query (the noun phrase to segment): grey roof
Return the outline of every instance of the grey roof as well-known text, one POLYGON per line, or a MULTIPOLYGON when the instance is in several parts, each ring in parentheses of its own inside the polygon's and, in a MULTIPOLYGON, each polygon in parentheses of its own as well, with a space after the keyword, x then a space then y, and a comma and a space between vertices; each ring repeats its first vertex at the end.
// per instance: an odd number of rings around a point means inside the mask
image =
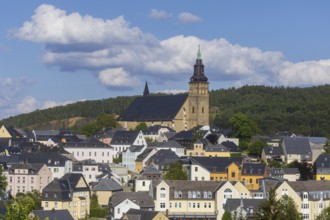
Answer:
POLYGON ((227 147, 230 152, 242 152, 242 151, 241 147, 240 147, 233 142, 228 140, 226 141, 221 142, 223 143, 219 143, 225 147, 227 147))
POLYGON ((155 149, 147 147, 142 153, 138 155, 136 161, 142 161, 155 149))
POLYGON ((326 144, 328 139, 325 137, 308 137, 309 141, 314 144, 319 144, 324 145, 326 144))
POLYGON ((34 163, 43 163, 47 165, 48 166, 64 166, 66 161, 70 160, 70 159, 56 152, 42 152, 30 153, 24 152, 19 156, 19 160, 23 162, 34 163))
POLYGON ((12 164, 9 170, 9 173, 13 173, 15 169, 27 169, 28 171, 28 173, 26 173, 26 175, 29 174, 31 175, 32 174, 37 174, 39 171, 44 165, 45 164, 31 164, 25 163, 23 164, 12 164))
POLYGON ((206 150, 204 151, 209 152, 229 152, 228 148, 225 147, 220 145, 213 145, 215 146, 210 146, 206 147, 206 150))
POLYGON ((153 125, 155 126, 151 126, 144 130, 143 129, 143 134, 146 135, 157 135, 159 131, 161 128, 165 128, 169 130, 168 131, 174 132, 174 130, 166 126, 158 125, 153 125))
POLYGON ((57 220, 61 219, 66 220, 74 220, 70 213, 67 209, 62 210, 58 210, 52 209, 54 210, 33 210, 32 213, 35 216, 39 217, 39 219, 46 219, 46 218, 50 220, 57 220))
POLYGON ((265 146, 264 149, 266 155, 275 156, 279 156, 284 155, 283 150, 283 148, 281 147, 265 146))
POLYGON ((80 140, 77 142, 73 142, 73 141, 65 143, 61 143, 61 146, 63 146, 63 148, 113 148, 107 144, 104 143, 95 138, 87 138, 89 139, 80 140))
POLYGON ((309 141, 309 139, 305 137, 285 137, 283 140, 283 142, 285 149, 286 154, 291 154, 306 155, 310 155, 312 154, 311 147, 309 141))
POLYGON ((158 151, 147 161, 148 164, 153 163, 159 167, 159 170, 163 170, 170 164, 175 162, 180 159, 179 158, 176 153, 169 149, 162 149, 158 151))
POLYGON ((118 118, 119 121, 170 121, 175 118, 175 117, 186 100, 188 96, 187 94, 183 94, 179 95, 154 96, 137 97, 128 107, 118 118))
POLYGON ((61 132, 58 130, 33 130, 36 135, 39 136, 39 135, 42 136, 55 136, 59 134, 61 132))
POLYGON ((145 146, 141 145, 133 145, 131 146, 124 151, 128 151, 129 150, 131 152, 141 152, 142 150, 145 146))
POLYGON ((321 169, 330 168, 330 154, 320 154, 322 155, 318 155, 320 156, 315 160, 314 165, 317 169, 321 169))
POLYGON ((151 164, 147 166, 143 171, 144 174, 152 174, 150 173, 155 174, 153 173, 161 174, 161 172, 153 165, 155 164, 151 164))
POLYGON ((247 212, 247 214, 254 214, 257 212, 258 212, 260 204, 267 200, 265 199, 238 199, 228 198, 224 207, 225 210, 231 212, 235 210, 240 207, 247 212), (253 212, 251 213, 251 209, 253 209, 253 212))
POLYGON ((232 163, 235 163, 239 165, 239 167, 242 163, 243 159, 242 157, 190 157, 190 162, 193 164, 198 164, 200 165, 206 169, 211 172, 226 172, 226 167, 232 163))
POLYGON ((116 132, 110 143, 112 145, 132 145, 136 139, 140 132, 141 131, 116 131, 116 132))
POLYGON ((261 163, 243 163, 242 170, 242 176, 245 175, 258 175, 256 176, 264 175, 266 170, 266 165, 261 163))
POLYGON ((123 189, 123 187, 117 182, 111 178, 109 179, 102 179, 97 183, 96 184, 92 189, 92 191, 122 191, 123 189))
POLYGON ((156 211, 151 211, 135 209, 129 209, 126 214, 128 220, 153 220, 155 216, 160 212, 156 211))
POLYGON ((183 146, 178 142, 174 140, 169 140, 169 141, 161 143, 158 147, 159 148, 184 148, 184 146, 183 146))
POLYGON ((298 168, 282 168, 284 174, 300 174, 300 172, 298 168))
POLYGON ((330 191, 330 181, 326 180, 319 181, 313 180, 309 180, 307 181, 299 181, 287 182, 291 187, 294 191, 299 192, 305 192, 322 191, 330 191))
POLYGON ((110 198, 110 202, 109 200, 110 206, 110 207, 114 207, 121 203, 123 201, 127 199, 131 200, 131 201, 140 206, 140 208, 148 208, 146 207, 154 208, 155 205, 154 202, 153 198, 150 196, 148 192, 115 192, 110 198))

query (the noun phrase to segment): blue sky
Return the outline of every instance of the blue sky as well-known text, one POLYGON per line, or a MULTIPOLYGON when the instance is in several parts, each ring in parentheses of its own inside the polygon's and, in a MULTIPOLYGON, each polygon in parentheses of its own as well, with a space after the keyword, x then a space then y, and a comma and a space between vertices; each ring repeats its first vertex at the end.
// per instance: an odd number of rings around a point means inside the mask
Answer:
POLYGON ((208 0, 200 2, 188 1, 142 1, 113 1, 107 0, 89 1, 85 0, 77 1, 70 0, 54 1, 33 1, 3 0, 0 9, 0 118, 78 101, 101 99, 118 96, 143 94, 144 82, 148 80, 150 92, 178 92, 187 91, 189 78, 192 74, 198 48, 200 44, 206 74, 210 82, 210 89, 216 89, 249 85, 292 86, 303 87, 330 84, 330 24, 329 1, 212 1, 208 0))

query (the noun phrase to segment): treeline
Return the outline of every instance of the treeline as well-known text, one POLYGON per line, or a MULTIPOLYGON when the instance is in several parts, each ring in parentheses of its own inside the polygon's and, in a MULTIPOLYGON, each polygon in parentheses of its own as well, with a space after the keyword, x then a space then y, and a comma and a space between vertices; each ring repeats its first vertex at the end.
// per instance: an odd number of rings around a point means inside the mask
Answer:
MULTIPOLYGON (((210 95, 211 123, 225 128, 230 126, 229 119, 238 113, 243 113, 253 120, 257 126, 257 133, 262 134, 269 134, 278 131, 286 131, 304 135, 317 136, 329 136, 330 132, 330 91, 330 85, 304 88, 277 87, 259 86, 244 86, 240 88, 234 88, 214 90, 210 91, 210 95)), ((16 127, 23 128, 55 120, 61 120, 76 117, 83 117, 95 119, 103 113, 110 114, 120 114, 132 101, 135 97, 129 96, 99 100, 79 102, 64 106, 60 106, 44 110, 38 110, 28 114, 24 114, 2 120, 1 124, 12 125, 16 127)))
POLYGON ((286 131, 304 135, 317 136, 329 136, 330 132, 330 123, 327 122, 330 120, 330 85, 304 88, 292 88, 278 87, 256 86, 245 86, 237 89, 233 88, 222 90, 215 90, 210 92, 210 107, 214 110, 211 114, 213 123, 220 126, 225 127, 229 126, 229 120, 235 113, 243 113, 249 116, 257 125, 257 133, 262 134, 269 134, 278 131, 286 131))

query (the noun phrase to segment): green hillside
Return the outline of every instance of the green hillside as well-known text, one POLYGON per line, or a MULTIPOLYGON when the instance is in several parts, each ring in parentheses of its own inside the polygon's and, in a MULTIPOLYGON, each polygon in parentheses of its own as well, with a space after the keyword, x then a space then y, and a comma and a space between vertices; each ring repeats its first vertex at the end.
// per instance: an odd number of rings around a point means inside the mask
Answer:
MULTIPOLYGON (((257 124, 259 134, 268 134, 277 131, 287 131, 305 135, 318 136, 329 136, 330 132, 330 91, 330 86, 323 86, 303 88, 270 87, 262 86, 246 86, 236 89, 235 88, 215 90, 210 91, 211 123, 215 124, 222 127, 229 127, 228 119, 236 113, 244 113, 251 117, 257 124)), ((43 110, 38 110, 28 114, 24 114, 2 120, 1 124, 13 125, 20 128, 37 127, 39 126, 43 128, 47 127, 47 123, 73 118, 83 118, 88 123, 102 113, 115 114, 120 114, 131 102, 136 97, 118 97, 108 99, 79 102, 65 106, 61 106, 43 110)), ((66 123, 61 122, 60 125, 64 127, 69 124, 72 126, 72 123, 66 123)))

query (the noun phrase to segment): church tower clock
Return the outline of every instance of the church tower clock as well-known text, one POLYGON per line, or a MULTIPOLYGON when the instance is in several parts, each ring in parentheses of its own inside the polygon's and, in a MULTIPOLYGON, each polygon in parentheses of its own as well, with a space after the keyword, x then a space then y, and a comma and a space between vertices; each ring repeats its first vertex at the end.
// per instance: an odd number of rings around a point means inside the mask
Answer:
POLYGON ((208 84, 209 86, 208 79, 204 73, 204 67, 201 56, 200 48, 199 46, 198 50, 196 62, 194 66, 194 75, 190 78, 189 87, 189 117, 190 127, 195 127, 199 125, 209 125, 209 95, 208 84))

